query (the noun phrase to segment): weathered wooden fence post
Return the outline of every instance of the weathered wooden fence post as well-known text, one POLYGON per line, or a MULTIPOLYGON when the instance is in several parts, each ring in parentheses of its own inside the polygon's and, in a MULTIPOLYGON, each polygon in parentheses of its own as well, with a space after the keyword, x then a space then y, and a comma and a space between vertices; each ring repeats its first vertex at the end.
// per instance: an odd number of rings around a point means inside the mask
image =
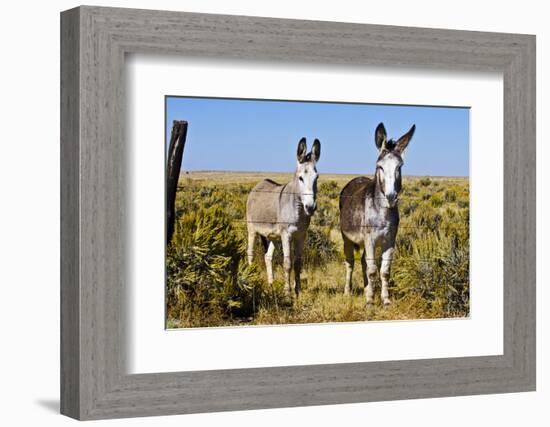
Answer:
POLYGON ((167 161, 166 188, 166 213, 167 217, 166 227, 167 237, 166 244, 170 243, 174 231, 175 219, 175 201, 178 182, 182 161, 183 154, 186 138, 188 125, 188 121, 182 121, 174 120, 173 123, 167 161))

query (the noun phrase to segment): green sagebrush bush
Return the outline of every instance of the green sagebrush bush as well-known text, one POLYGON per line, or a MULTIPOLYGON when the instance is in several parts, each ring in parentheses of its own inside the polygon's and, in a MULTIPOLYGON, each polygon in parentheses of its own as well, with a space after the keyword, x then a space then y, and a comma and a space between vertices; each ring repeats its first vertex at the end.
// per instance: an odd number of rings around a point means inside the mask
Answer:
POLYGON ((432 180, 428 177, 423 177, 425 178, 421 178, 419 181, 420 184, 425 187, 429 186, 432 182, 432 180))
POLYGON ((185 322, 194 326, 206 326, 202 320, 215 323, 225 318, 236 316, 245 318, 253 314, 257 300, 261 300, 266 292, 263 288, 263 281, 256 266, 248 265, 245 255, 245 241, 233 224, 230 216, 219 206, 187 212, 177 220, 173 239, 167 250, 167 304, 169 315, 174 318, 184 318, 185 322))
POLYGON ((311 221, 311 226, 316 226, 330 229, 338 226, 339 212, 338 207, 329 201, 325 200, 319 200, 318 203, 316 212, 311 221))
POLYGON ((199 182, 195 182, 188 180, 182 186, 183 191, 178 191, 176 198, 176 217, 180 216, 192 211, 219 206, 223 206, 226 213, 234 218, 243 218, 246 210, 246 195, 250 192, 252 185, 246 184, 242 184, 230 186, 226 185, 213 185, 209 186, 199 182))
POLYGON ((457 209, 456 205, 450 205, 449 199, 458 200, 452 195, 442 196, 434 194, 427 200, 416 201, 414 208, 404 206, 396 241, 397 253, 392 267, 393 291, 397 297, 403 301, 421 301, 434 312, 452 316, 460 316, 467 315, 469 311, 469 211, 466 207, 457 209))
POLYGON ((317 209, 310 225, 324 227, 333 228, 338 226, 339 212, 338 204, 340 189, 338 185, 335 181, 332 180, 320 183, 317 195, 317 209))
POLYGON ((456 190, 452 188, 446 191, 445 192, 444 197, 446 202, 456 202, 457 198, 457 192, 456 190))
POLYGON ((407 212, 411 215, 404 215, 404 220, 401 225, 405 227, 414 228, 418 230, 425 230, 436 231, 445 219, 439 211, 435 209, 433 203, 429 203, 426 201, 422 201, 421 203, 417 203, 414 210, 407 212))
POLYGON ((319 184, 318 194, 321 195, 325 196, 329 198, 334 198, 332 199, 338 198, 340 193, 340 189, 337 182, 333 180, 332 180, 325 182, 321 182, 320 186, 319 184))
POLYGON ((444 199, 438 194, 433 194, 433 195, 430 200, 433 207, 441 207, 444 203, 444 199))
POLYGON ((330 228, 326 227, 320 227, 310 226, 307 232, 303 255, 303 261, 304 267, 324 267, 340 255, 337 250, 336 245, 330 238, 330 228))
POLYGON ((423 232, 407 242, 408 248, 399 247, 399 256, 392 267, 395 293, 401 300, 419 296, 432 307, 442 310, 450 315, 467 315, 469 311, 469 251, 468 234, 464 227, 457 227, 453 230, 450 224, 444 232, 439 230, 423 232))

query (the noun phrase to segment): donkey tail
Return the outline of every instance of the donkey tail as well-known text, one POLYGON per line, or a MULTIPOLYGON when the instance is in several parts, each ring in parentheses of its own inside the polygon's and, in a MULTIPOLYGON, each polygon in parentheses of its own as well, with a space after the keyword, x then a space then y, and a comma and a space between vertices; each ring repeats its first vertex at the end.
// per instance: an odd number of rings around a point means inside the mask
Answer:
POLYGON ((269 241, 268 240, 265 236, 260 236, 262 245, 264 250, 264 254, 266 253, 269 245, 269 241))

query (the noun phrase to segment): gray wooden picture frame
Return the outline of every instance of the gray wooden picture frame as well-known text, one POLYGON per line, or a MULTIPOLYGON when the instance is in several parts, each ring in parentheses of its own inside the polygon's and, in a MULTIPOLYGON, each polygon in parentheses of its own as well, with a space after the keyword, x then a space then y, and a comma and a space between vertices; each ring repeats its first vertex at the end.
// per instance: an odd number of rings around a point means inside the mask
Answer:
POLYGON ((94 419, 333 404, 371 401, 527 391, 535 390, 535 36, 526 35, 445 30, 173 12, 91 7, 84 6, 61 13, 61 413, 79 419, 94 419), (397 67, 422 67, 457 70, 487 70, 503 72, 504 83, 504 318, 503 355, 436 359, 145 374, 126 374, 125 284, 128 276, 126 210, 126 172, 124 60, 127 53, 175 54, 184 56, 285 61, 302 64, 379 65, 397 67))

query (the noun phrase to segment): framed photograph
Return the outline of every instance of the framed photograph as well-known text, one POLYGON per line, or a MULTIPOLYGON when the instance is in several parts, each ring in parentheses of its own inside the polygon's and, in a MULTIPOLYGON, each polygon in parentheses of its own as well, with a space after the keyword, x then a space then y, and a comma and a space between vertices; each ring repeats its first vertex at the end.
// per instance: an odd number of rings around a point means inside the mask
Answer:
POLYGON ((488 33, 83 6, 61 13, 61 200, 61 412, 78 420, 222 411, 535 390, 535 36, 488 33))
MULTIPOLYGON (((469 108, 354 104, 238 99, 166 97, 167 139, 174 148, 183 117, 188 150, 183 167, 166 175, 180 177, 175 186, 173 209, 167 210, 166 306, 167 328, 330 322, 347 321, 469 317, 469 108), (393 124, 415 121, 397 139, 389 138, 384 123, 373 123, 380 117, 393 124), (352 286, 355 255, 361 249, 362 287, 352 286), (409 168, 405 168, 405 153, 414 136, 420 140, 418 155, 408 158, 409 168), (300 129, 312 129, 319 135, 308 149, 307 137, 294 137, 300 129), (382 293, 373 293, 379 272, 382 293), (369 163, 373 172, 370 177, 360 176, 369 163), (263 278, 257 266, 265 266, 267 276, 263 278), (392 267, 399 274, 395 282, 391 276, 392 267), (396 298, 389 298, 390 281, 396 298), (405 169, 418 171, 412 177, 405 173, 405 169), (446 135, 444 148, 440 146, 442 135, 446 135), (274 269, 282 279, 275 281, 274 269)), ((166 167, 182 163, 170 157, 166 167)), ((168 156, 177 155, 173 148, 168 156)))

